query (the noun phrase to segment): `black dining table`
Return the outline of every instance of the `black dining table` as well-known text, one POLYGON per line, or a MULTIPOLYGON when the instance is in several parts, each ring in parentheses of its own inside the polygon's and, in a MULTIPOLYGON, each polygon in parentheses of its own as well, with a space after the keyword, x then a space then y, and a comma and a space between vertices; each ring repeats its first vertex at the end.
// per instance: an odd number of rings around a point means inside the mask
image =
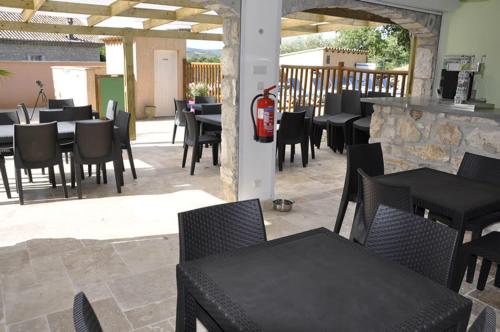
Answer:
MULTIPOLYGON (((196 114, 196 119, 198 122, 205 123, 218 126, 222 126, 221 114, 208 114, 204 115, 202 114, 198 114, 197 116, 196 114)), ((275 112, 276 117, 277 119, 277 123, 280 123, 282 117, 282 113, 280 112, 275 112)))
POLYGON ((192 331, 195 324, 196 302, 223 331, 417 331, 440 331, 445 330, 466 331, 472 304, 470 300, 419 274, 373 253, 364 248, 328 230, 322 228, 217 255, 182 263, 177 266, 177 278, 179 294, 176 331, 192 331))
MULTIPOLYGON (((61 140, 69 139, 73 138, 75 129, 75 122, 57 122, 58 129, 58 133, 60 141, 61 140)), ((8 145, 12 146, 13 142, 14 130, 14 125, 0 125, 0 145, 8 145)))
POLYGON ((201 111, 203 109, 203 105, 209 105, 209 106, 213 105, 217 105, 221 106, 223 104, 219 103, 194 103, 196 104, 191 104, 187 106, 197 111, 201 111))

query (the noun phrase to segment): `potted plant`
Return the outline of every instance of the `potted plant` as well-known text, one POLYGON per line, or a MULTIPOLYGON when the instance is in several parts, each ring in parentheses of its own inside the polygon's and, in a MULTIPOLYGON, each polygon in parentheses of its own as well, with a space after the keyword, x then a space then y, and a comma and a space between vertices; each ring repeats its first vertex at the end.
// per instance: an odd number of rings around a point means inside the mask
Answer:
POLYGON ((209 96, 209 88, 207 84, 202 82, 199 82, 195 83, 190 83, 189 88, 189 94, 193 101, 196 97, 205 96, 209 96))
POLYGON ((3 69, 0 69, 0 77, 7 77, 11 75, 12 74, 8 71, 3 69))
POLYGON ((144 108, 145 117, 148 119, 153 119, 155 116, 156 110, 156 106, 152 105, 146 105, 144 108))

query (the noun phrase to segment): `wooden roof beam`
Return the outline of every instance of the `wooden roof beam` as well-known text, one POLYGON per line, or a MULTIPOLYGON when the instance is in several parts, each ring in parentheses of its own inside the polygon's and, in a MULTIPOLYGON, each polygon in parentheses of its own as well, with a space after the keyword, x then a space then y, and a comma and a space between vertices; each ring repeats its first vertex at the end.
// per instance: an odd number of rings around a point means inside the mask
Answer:
MULTIPOLYGON (((156 27, 176 21, 190 21, 191 17, 200 15, 197 15, 207 11, 206 9, 186 8, 181 8, 175 11, 176 16, 175 20, 164 20, 150 19, 143 22, 143 28, 146 30, 152 29, 156 27)), ((209 16, 208 14, 204 16, 209 16)))
POLYGON ((110 14, 109 16, 101 15, 94 15, 87 18, 87 22, 88 26, 94 26, 99 23, 113 16, 117 16, 127 10, 132 8, 136 5, 142 2, 142 0, 131 1, 125 0, 116 0, 109 6, 110 14))
POLYGON ((33 8, 31 9, 23 9, 22 13, 21 14, 21 18, 22 22, 29 22, 31 19, 43 4, 44 4, 45 0, 33 0, 33 8))

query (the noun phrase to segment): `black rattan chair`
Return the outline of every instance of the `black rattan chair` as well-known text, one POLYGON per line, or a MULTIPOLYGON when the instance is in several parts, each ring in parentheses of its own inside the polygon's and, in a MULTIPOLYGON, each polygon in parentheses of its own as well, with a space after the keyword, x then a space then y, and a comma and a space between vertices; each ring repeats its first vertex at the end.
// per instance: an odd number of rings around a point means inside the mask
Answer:
MULTIPOLYGON (((0 146, 0 171, 2 178, 7 197, 10 199, 11 197, 10 187, 9 183, 6 169, 5 164, 5 157, 9 157, 14 155, 14 151, 12 145, 7 146, 0 146)), ((20 119, 16 110, 11 112, 4 112, 0 113, 0 125, 11 125, 20 124, 20 119)), ((26 171, 29 177, 29 181, 33 183, 31 171, 26 171)))
POLYGON ((43 110, 39 111, 39 122, 42 123, 57 122, 61 122, 74 121, 73 114, 74 113, 70 110, 66 110, 62 109, 63 110, 56 110, 58 111, 50 110, 43 110))
MULTIPOLYGON (((203 104, 202 107, 201 111, 199 113, 195 112, 195 114, 212 115, 217 114, 221 114, 222 110, 222 108, 220 104, 203 104)), ((220 136, 221 131, 221 127, 219 126, 203 123, 202 122, 201 133, 204 134, 209 134, 216 135, 220 136)))
POLYGON ((371 176, 384 175, 384 163, 382 149, 380 143, 375 143, 373 144, 347 146, 347 166, 343 192, 335 224, 334 231, 336 233, 340 233, 343 221, 349 201, 356 202, 358 190, 358 169, 362 169, 367 174, 371 176))
POLYGON ((325 97, 324 111, 324 115, 317 116, 313 119, 313 123, 312 134, 314 143, 318 149, 320 147, 323 132, 327 127, 328 120, 334 115, 341 113, 341 95, 339 94, 327 93, 325 97))
POLYGON ((177 127, 185 127, 186 123, 185 117, 184 116, 183 111, 188 111, 188 106, 186 101, 182 100, 174 99, 175 112, 174 127, 173 131, 172 144, 174 144, 176 135, 177 127))
POLYGON ((86 164, 95 164, 97 167, 97 172, 99 172, 99 167, 102 167, 104 183, 107 183, 106 162, 113 162, 117 192, 121 193, 122 176, 121 161, 120 155, 121 149, 117 140, 114 134, 114 128, 112 120, 92 121, 78 121, 75 125, 75 136, 71 161, 72 165, 72 186, 75 178, 74 172, 77 172, 76 177, 78 197, 80 200, 82 197, 82 184, 81 186, 82 170, 81 165, 86 164))
MULTIPOLYGON (((115 126, 118 127, 118 139, 120 146, 121 150, 127 150, 128 157, 132 173, 134 179, 138 179, 137 178, 134 161, 132 151, 131 145, 129 127, 130 129, 130 113, 121 111, 116 114, 115 122, 115 126)), ((124 170, 123 164, 122 169, 124 170)))
POLYGON ((116 117, 118 102, 110 99, 107 105, 105 117, 106 119, 114 121, 116 117))
POLYGON ((343 152, 345 145, 352 145, 352 123, 362 117, 360 95, 360 91, 343 90, 341 97, 341 108, 342 112, 333 116, 328 119, 327 124, 328 132, 330 133, 329 138, 329 146, 335 151, 343 152))
POLYGON ((350 239, 361 244, 365 243, 367 234, 373 221, 378 208, 381 204, 387 206, 411 213, 414 211, 412 200, 411 191, 409 187, 401 186, 393 186, 380 183, 370 177, 362 170, 358 169, 359 178, 358 179, 358 190, 356 210, 350 236, 350 239))
POLYGON ((57 123, 53 123, 34 125, 14 125, 14 160, 16 171, 16 182, 19 194, 20 205, 24 204, 24 198, 21 174, 21 168, 30 171, 33 169, 49 167, 49 177, 53 187, 57 187, 54 172, 54 166, 58 165, 65 197, 67 198, 68 196, 62 158, 58 142, 58 136, 57 123))
POLYGON ((310 143, 311 155, 312 159, 315 159, 314 141, 313 132, 313 123, 315 115, 315 106, 313 105, 305 105, 301 106, 297 105, 294 108, 294 112, 305 112, 305 119, 308 123, 306 126, 306 134, 310 143))
POLYGON ((74 102, 72 98, 70 99, 49 99, 48 102, 48 108, 51 109, 62 109, 62 108, 67 106, 71 107, 74 106, 74 102))
POLYGON ((491 308, 487 306, 480 314, 473 323, 468 330, 468 332, 493 332, 497 331, 496 324, 496 316, 495 311, 491 308))
POLYGON ((4 112, 0 113, 0 125, 7 125, 16 124, 20 124, 20 119, 18 115, 17 111, 13 110, 14 111, 4 112))
MULTIPOLYGON (((495 286, 500 288, 500 232, 495 231, 466 243, 462 247, 462 251, 465 256, 466 262, 476 261, 477 257, 482 257, 482 263, 478 280, 477 287, 478 290, 484 290, 488 278, 492 263, 496 263, 497 267, 494 283, 495 286)), ((463 269, 462 271, 460 276, 463 276, 463 269)), ((465 264, 462 268, 465 269, 465 264)))
POLYGON ((195 96, 195 104, 209 104, 216 103, 216 97, 214 96, 195 96))
POLYGON ((294 160, 295 144, 301 144, 301 149, 302 163, 303 167, 306 167, 308 162, 308 139, 306 131, 309 123, 305 121, 305 111, 301 112, 287 112, 283 113, 277 135, 277 141, 278 163, 279 171, 283 171, 283 164, 285 157, 286 145, 291 145, 290 161, 293 162, 294 160))
MULTIPOLYGON (((369 142, 370 134, 371 117, 374 111, 372 103, 362 103, 362 110, 363 118, 354 121, 352 125, 352 134, 353 144, 366 144, 369 142)), ((366 98, 387 97, 391 97, 391 93, 377 92, 371 91, 366 94, 366 98)))
POLYGON ((458 235, 457 231, 449 227, 404 211, 381 205, 378 210, 369 230, 365 246, 371 251, 392 261, 402 265, 446 287, 451 287, 452 272, 458 235))
POLYGON ((186 119, 186 126, 187 132, 184 143, 184 150, 183 154, 182 167, 185 167, 188 150, 189 146, 193 147, 191 164, 190 175, 194 175, 195 165, 199 160, 204 143, 205 144, 212 144, 213 164, 214 166, 218 164, 218 147, 220 142, 220 138, 215 135, 205 134, 207 135, 201 135, 199 125, 195 118, 195 114, 188 111, 184 111, 184 115, 186 119))
POLYGON ((82 291, 74 296, 73 313, 74 327, 76 332, 102 332, 102 329, 98 319, 91 305, 86 296, 82 291))
MULTIPOLYGON (((63 112, 65 113, 69 113, 70 121, 89 120, 93 118, 92 111, 92 105, 87 105, 85 106, 80 106, 76 107, 68 106, 63 107, 63 112)), ((56 113, 58 112, 53 112, 56 113)))
POLYGON ((26 103, 20 103, 18 106, 18 108, 21 108, 25 120, 25 124, 30 124, 30 118, 28 110, 25 104, 26 103))

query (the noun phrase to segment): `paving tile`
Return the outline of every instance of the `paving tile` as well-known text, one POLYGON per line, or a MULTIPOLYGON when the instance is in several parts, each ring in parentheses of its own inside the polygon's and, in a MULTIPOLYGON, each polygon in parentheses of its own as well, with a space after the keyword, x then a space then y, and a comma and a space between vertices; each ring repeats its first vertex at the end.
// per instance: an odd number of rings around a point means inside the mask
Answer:
POLYGON ((20 250, 15 250, 11 252, 7 252, 0 255, 0 275, 5 274, 3 275, 16 274, 21 273, 30 269, 29 258, 28 250, 22 249, 20 250))
POLYGON ((27 246, 29 251, 32 258, 50 255, 59 254, 70 251, 79 249, 83 247, 82 243, 79 240, 68 238, 64 239, 36 239, 27 241, 27 246))
POLYGON ((103 246, 85 247, 79 250, 73 251, 63 254, 62 259, 70 277, 77 288, 88 284, 112 280, 114 278, 118 278, 129 274, 129 270, 120 258, 111 245, 108 244, 103 246))
POLYGON ((73 312, 72 308, 65 310, 61 311, 47 315, 47 318, 50 329, 51 332, 62 332, 73 331, 74 329, 73 316, 73 312))
POLYGON ((7 327, 7 331, 10 332, 50 332, 49 326, 46 318, 43 316, 44 317, 39 317, 31 320, 25 321, 20 323, 12 324, 7 327))
POLYGON ((3 325, 4 321, 5 321, 4 312, 4 308, 3 291, 3 283, 1 277, 0 279, 0 326, 3 325))
MULTIPOLYGON (((167 320, 147 326, 134 330, 134 332, 174 332, 175 330, 170 324, 168 320, 167 320)), ((197 331, 200 332, 199 328, 197 331)))
POLYGON ((112 297, 111 291, 110 290, 106 283, 102 282, 98 283, 92 283, 81 286, 75 286, 74 289, 75 293, 84 292, 87 297, 90 301, 95 301, 105 299, 112 297))
POLYGON ((114 296, 123 310, 128 310, 146 305, 150 303, 164 300, 176 295, 175 265, 165 268, 146 272, 115 280, 110 282, 109 286, 114 296))
POLYGON ((495 309, 500 310, 500 288, 495 287, 492 282, 488 282, 490 283, 487 283, 484 291, 474 290, 473 292, 469 293, 469 296, 477 299, 494 308, 495 309))
POLYGON ((31 259, 31 265, 36 276, 37 280, 42 281, 46 280, 50 280, 60 278, 67 275, 66 267, 63 265, 61 257, 58 255, 48 255, 46 256, 39 256, 31 259))
POLYGON ((103 331, 130 331, 131 327, 129 323, 114 299, 110 298, 111 299, 106 299, 97 301, 92 303, 91 304, 101 324, 103 331))
POLYGON ((163 321, 174 316, 175 316, 176 306, 176 298, 174 297, 167 300, 159 302, 149 304, 145 306, 133 309, 125 312, 125 314, 130 322, 135 329, 158 322, 163 321))

